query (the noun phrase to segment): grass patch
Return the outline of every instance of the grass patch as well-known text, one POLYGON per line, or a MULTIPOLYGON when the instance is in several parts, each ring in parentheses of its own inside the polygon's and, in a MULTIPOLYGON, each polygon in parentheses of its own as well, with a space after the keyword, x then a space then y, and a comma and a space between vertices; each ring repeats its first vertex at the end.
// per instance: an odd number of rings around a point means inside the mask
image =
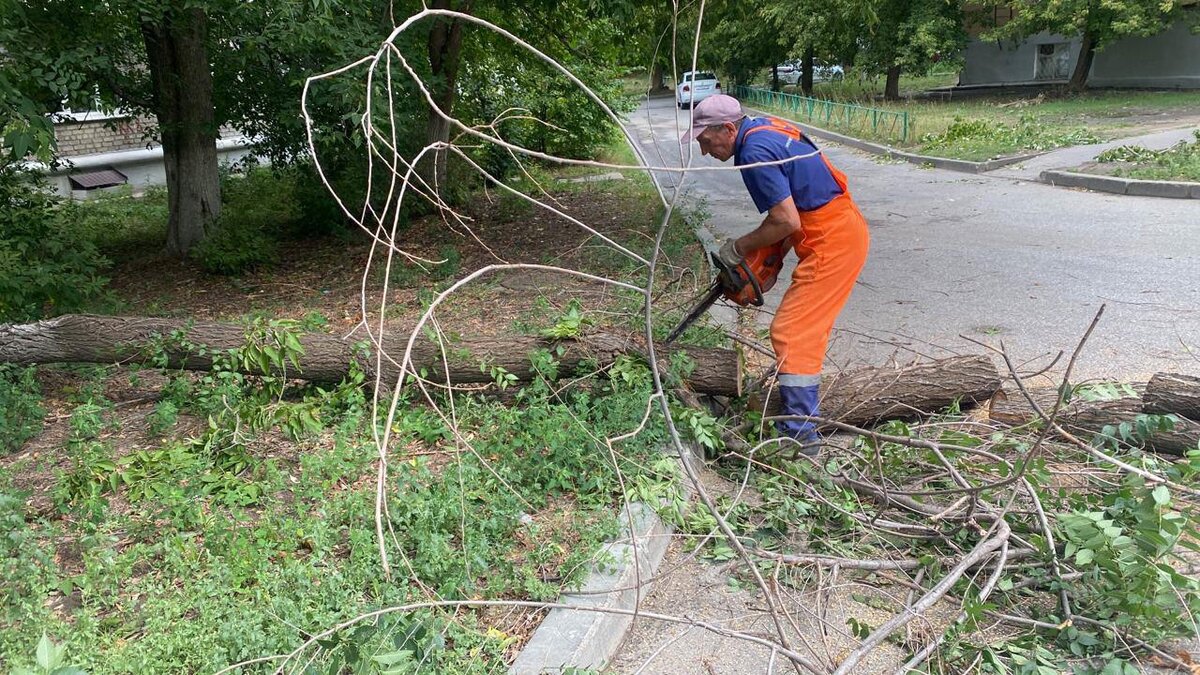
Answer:
MULTIPOLYGON (((1042 95, 1033 97, 1007 96, 984 97, 943 102, 913 99, 899 102, 884 102, 873 88, 860 87, 853 83, 828 83, 827 88, 816 87, 815 96, 869 106, 892 112, 908 112, 910 128, 907 141, 901 141, 898 130, 886 125, 877 130, 860 123, 848 129, 832 128, 868 140, 882 142, 921 154, 978 161, 1081 144, 1097 143, 1156 129, 1172 119, 1187 120, 1200 108, 1200 92, 1153 92, 1097 91, 1078 96, 1049 97, 1042 95)), ((769 112, 787 117, 793 114, 788 108, 767 108, 769 112)), ((909 87, 922 81, 909 79, 909 87)))
MULTIPOLYGON (((68 649, 67 660, 94 673, 210 672, 240 660, 293 650, 309 635, 370 610, 432 598, 550 599, 579 581, 602 541, 616 532, 615 508, 623 499, 616 467, 636 494, 649 500, 674 495, 673 461, 657 455, 666 433, 656 408, 640 434, 617 445, 617 467, 604 440, 641 424, 652 378, 640 362, 626 358, 605 373, 582 373, 564 392, 552 351, 529 355, 546 378, 519 389, 502 368, 486 370, 496 382, 475 395, 457 395, 453 412, 463 437, 452 434, 444 418, 407 391, 390 428, 392 439, 385 530, 394 577, 383 576, 375 530, 375 431, 386 423, 370 414, 361 373, 336 388, 234 372, 231 362, 287 362, 295 353, 285 334, 307 329, 346 333, 358 320, 360 277, 368 246, 363 240, 280 242, 280 265, 228 277, 205 274, 196 263, 166 266, 155 250, 162 224, 152 225, 159 195, 77 205, 104 249, 121 252, 113 283, 126 312, 242 320, 253 338, 212 373, 43 367, 0 372, 0 445, 0 520, 11 533, 0 544, 4 620, 0 625, 0 663, 31 666, 42 632, 68 649), (120 220, 138 223, 121 232, 104 224, 120 220)), ((398 234, 405 249, 444 262, 424 270, 393 268, 390 330, 401 330, 449 283, 501 257, 513 262, 548 262, 643 284, 647 270, 563 219, 493 189, 469 212, 471 233, 456 231, 439 218, 416 219, 398 234)), ((431 673, 499 672, 535 619, 522 613, 464 610, 402 612, 332 635, 309 654, 320 672, 368 672, 374 656, 421 659, 431 673)), ((527 332, 558 335, 639 323, 642 309, 637 294, 549 277, 529 280, 494 279, 471 287, 437 313, 447 336, 507 331, 514 316, 527 317, 527 332)), ((632 171, 624 181, 559 184, 562 173, 534 165, 518 187, 540 197, 535 181, 566 211, 641 255, 648 256, 663 213, 648 177, 632 171)), ((707 276, 688 223, 677 215, 666 232, 658 300, 671 297, 698 273, 707 276)), ((195 349, 182 334, 163 337, 152 349, 195 349)), ((631 165, 633 155, 616 146, 605 157, 631 165)), ((687 359, 675 359, 670 382, 690 367, 687 359)), ((367 288, 374 303, 381 274, 367 288)))
MULTIPOLYGON (((463 451, 440 416, 406 397, 395 421, 388 489, 388 548, 397 578, 384 579, 375 536, 373 446, 361 374, 330 391, 219 369, 213 374, 168 373, 158 404, 117 405, 128 373, 113 368, 69 383, 51 394, 71 414, 48 431, 64 439, 31 462, 0 464, 0 520, 12 527, 1 543, 5 627, 0 633, 0 660, 11 665, 28 664, 42 632, 70 645, 71 661, 94 673, 211 672, 236 661, 293 650, 306 635, 380 607, 440 598, 551 599, 578 582, 602 540, 615 534, 614 506, 622 501, 616 472, 602 439, 638 426, 651 380, 645 367, 623 364, 620 378, 595 378, 560 395, 547 379, 520 390, 518 407, 479 397, 460 397, 455 408, 459 425, 470 435, 471 451, 463 451), (164 401, 172 403, 171 424, 159 424, 164 401)), ((319 648, 316 663, 357 665, 360 655, 377 653, 418 622, 429 639, 421 644, 436 673, 492 672, 501 667, 512 639, 480 612, 409 613, 375 624, 372 633, 339 635, 319 648)), ((660 419, 652 419, 642 434, 621 443, 619 465, 627 480, 665 496, 674 477, 656 453, 666 434, 660 419)), ((552 354, 533 355, 547 374, 555 368, 552 354)), ((165 342, 186 349, 186 337, 165 342)))
POLYGON ((1200 131, 1194 131, 1195 141, 1190 142, 1182 141, 1174 146, 1163 150, 1150 150, 1142 147, 1125 145, 1106 151, 1097 157, 1098 166, 1094 168, 1112 175, 1138 179, 1174 181, 1187 181, 1200 182, 1200 131))

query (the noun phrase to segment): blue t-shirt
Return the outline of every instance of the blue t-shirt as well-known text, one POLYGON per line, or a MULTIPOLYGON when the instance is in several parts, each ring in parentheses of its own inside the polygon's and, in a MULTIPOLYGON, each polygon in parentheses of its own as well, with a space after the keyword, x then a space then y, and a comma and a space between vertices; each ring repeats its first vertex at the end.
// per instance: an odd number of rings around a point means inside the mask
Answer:
MULTIPOLYGON (((818 155, 774 165, 741 170, 743 180, 758 210, 762 214, 791 195, 799 211, 811 211, 823 206, 843 192, 832 175, 822 156, 818 155)), ((816 148, 806 136, 801 140, 794 140, 787 135, 773 130, 758 131, 746 137, 747 132, 753 128, 771 125, 765 118, 746 118, 742 124, 735 142, 735 165, 739 166, 780 160, 814 152, 816 148)))

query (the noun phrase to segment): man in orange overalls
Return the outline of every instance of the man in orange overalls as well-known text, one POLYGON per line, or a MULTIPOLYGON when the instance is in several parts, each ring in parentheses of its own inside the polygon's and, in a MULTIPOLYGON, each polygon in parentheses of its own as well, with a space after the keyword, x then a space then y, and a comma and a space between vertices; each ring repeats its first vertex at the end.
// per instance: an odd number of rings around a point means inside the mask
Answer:
MULTIPOLYGON (((735 98, 720 94, 704 100, 694 108, 692 129, 680 139, 683 144, 697 139, 702 153, 723 161, 734 158, 755 205, 766 217, 753 232, 725 241, 718 254, 724 263, 736 267, 746 253, 789 239, 800 261, 771 324, 770 334, 777 361, 781 415, 818 416, 820 374, 834 321, 849 297, 867 257, 869 242, 867 223, 851 198, 845 178, 797 127, 775 118, 753 118, 746 115, 735 98)), ((800 442, 806 454, 815 455, 820 445, 814 424, 799 419, 776 423, 780 434, 800 442)))

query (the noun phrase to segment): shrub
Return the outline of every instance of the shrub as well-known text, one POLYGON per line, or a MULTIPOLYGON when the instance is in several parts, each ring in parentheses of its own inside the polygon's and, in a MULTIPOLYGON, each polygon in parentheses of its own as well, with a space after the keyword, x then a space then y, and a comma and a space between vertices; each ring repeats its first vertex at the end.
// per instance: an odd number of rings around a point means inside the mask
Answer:
POLYGON ((48 193, 40 182, 10 166, 0 166, 0 322, 21 322, 77 310, 103 295, 107 281, 98 273, 109 264, 90 241, 68 230, 59 208, 61 200, 48 193))
POLYGON ((286 170, 278 171, 251 165, 242 172, 227 173, 222 186, 223 201, 222 212, 208 235, 194 250, 192 254, 205 270, 217 274, 236 275, 257 267, 275 262, 278 257, 278 238, 296 224, 302 214, 296 199, 296 182, 294 174, 286 170))
POLYGON ((41 427, 44 413, 41 403, 41 394, 40 387, 34 375, 34 368, 20 368, 7 364, 0 364, 0 455, 18 450, 26 440, 37 434, 41 427))
POLYGON ((132 189, 127 186, 120 191, 84 201, 66 200, 62 206, 62 220, 69 224, 72 232, 95 245, 100 251, 116 259, 136 249, 161 249, 166 238, 168 215, 168 204, 166 188, 161 186, 148 186, 140 197, 133 196, 132 189))

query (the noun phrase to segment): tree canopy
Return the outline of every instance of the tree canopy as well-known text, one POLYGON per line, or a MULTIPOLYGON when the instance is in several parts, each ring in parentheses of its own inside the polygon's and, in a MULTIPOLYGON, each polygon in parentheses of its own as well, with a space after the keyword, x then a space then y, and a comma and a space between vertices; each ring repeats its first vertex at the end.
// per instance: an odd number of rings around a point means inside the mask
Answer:
POLYGON ((1068 36, 1081 36, 1080 53, 1070 80, 1070 87, 1076 91, 1085 88, 1095 53, 1122 38, 1151 36, 1164 30, 1179 15, 1179 4, 1172 0, 1108 0, 1099 3, 1088 0, 1003 0, 986 5, 990 8, 1003 7, 1010 10, 1011 19, 989 31, 989 38, 1019 40, 1043 31, 1068 36))

